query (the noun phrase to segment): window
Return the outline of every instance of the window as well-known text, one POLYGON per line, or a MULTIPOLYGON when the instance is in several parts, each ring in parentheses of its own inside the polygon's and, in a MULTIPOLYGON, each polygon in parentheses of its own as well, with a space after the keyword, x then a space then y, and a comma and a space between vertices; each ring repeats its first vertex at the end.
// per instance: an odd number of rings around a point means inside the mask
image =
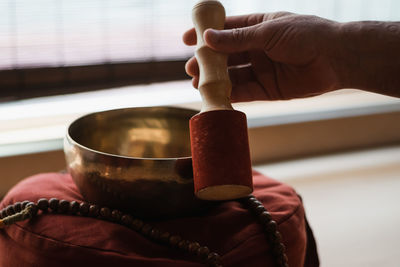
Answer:
MULTIPOLYGON (((187 79, 183 69, 185 61, 193 52, 193 48, 185 47, 181 41, 181 34, 192 25, 190 16, 192 7, 196 1, 178 0, 138 0, 134 1, 122 0, 2 0, 0 4, 0 100, 10 100, 44 95, 59 94, 131 84, 148 83, 159 81, 187 79)), ((260 0, 246 1, 236 0, 232 1, 224 0, 224 4, 228 15, 234 15, 258 12, 268 12, 284 10, 305 14, 314 14, 324 17, 341 21, 372 19, 387 20, 399 19, 400 2, 393 0, 330 0, 324 1, 310 0, 302 1, 294 0, 282 1, 276 0, 266 1, 260 0)))
MULTIPOLYGON (((49 150, 61 149, 65 129, 71 120, 85 113, 115 108, 157 105, 184 105, 193 107, 193 102, 199 102, 200 96, 191 87, 183 68, 187 58, 193 54, 193 48, 185 46, 181 40, 182 33, 191 26, 191 10, 196 1, 176 0, 4 0, 0 2, 0 102, 0 147, 0 157, 49 150), (70 95, 57 96, 19 101, 5 101, 40 96, 66 94, 70 95), (75 94, 69 93, 106 88, 102 91, 75 94), (132 84, 128 87, 113 88, 132 84)), ((366 93, 361 97, 351 90, 347 96, 337 96, 340 92, 314 99, 269 103, 255 103, 238 106, 248 114, 250 127, 260 129, 276 125, 299 124, 308 121, 319 121, 342 117, 399 112, 398 100, 381 96, 377 97, 366 93), (345 105, 335 97, 354 100, 352 105, 345 105)), ((222 0, 228 15, 237 15, 258 12, 271 12, 285 10, 302 14, 313 14, 341 21, 376 19, 383 20, 400 20, 400 13, 394 12, 400 8, 400 2, 393 0, 304 0, 269 1, 259 0, 246 1, 238 0, 222 0)), ((385 139, 391 142, 398 137, 390 135, 385 139)), ((262 145, 258 144, 260 153, 265 153, 262 145)), ((262 154, 261 161, 270 156, 262 154)), ((338 141, 331 145, 339 148, 338 141)), ((283 158, 288 154, 281 149, 283 158)))

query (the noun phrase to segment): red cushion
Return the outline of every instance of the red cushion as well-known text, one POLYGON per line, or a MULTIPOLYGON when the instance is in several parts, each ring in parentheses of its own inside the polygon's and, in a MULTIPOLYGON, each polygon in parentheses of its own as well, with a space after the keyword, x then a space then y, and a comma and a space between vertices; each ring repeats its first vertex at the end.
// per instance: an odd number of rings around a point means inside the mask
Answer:
MULTIPOLYGON (((203 266, 194 260, 192 256, 171 248, 158 244, 123 226, 93 218, 49 213, 40 215, 29 221, 20 222, 0 231, 0 266, 111 266, 116 263, 120 266, 188 266, 203 266)), ((156 222, 152 224, 173 234, 178 234, 186 239, 196 241, 221 255, 223 266, 273 266, 271 252, 261 227, 250 213, 236 201, 230 201, 217 206, 201 217, 188 217, 156 222)), ((290 266, 311 266, 309 254, 314 257, 314 262, 318 261, 312 234, 309 230, 305 220, 304 210, 300 199, 291 187, 254 172, 254 195, 262 202, 277 222, 286 247, 290 266)), ((0 209, 18 201, 28 200, 35 201, 41 198, 55 197, 60 199, 84 201, 69 174, 53 173, 37 175, 27 178, 12 188, 0 204, 0 209)))

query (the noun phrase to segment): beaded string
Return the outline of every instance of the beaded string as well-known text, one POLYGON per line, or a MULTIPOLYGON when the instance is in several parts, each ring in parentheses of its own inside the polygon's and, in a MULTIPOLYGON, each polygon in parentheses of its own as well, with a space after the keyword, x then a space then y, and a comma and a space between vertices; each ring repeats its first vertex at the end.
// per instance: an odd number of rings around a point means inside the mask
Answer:
MULTIPOLYGON (((0 229, 13 224, 17 222, 29 219, 37 215, 39 210, 43 213, 50 211, 55 213, 75 215, 86 216, 97 218, 123 225, 160 244, 166 245, 180 250, 191 255, 196 256, 197 260, 209 266, 216 267, 222 267, 221 258, 217 253, 213 252, 206 246, 202 246, 197 242, 184 239, 178 235, 173 235, 168 232, 160 230, 141 220, 133 217, 118 210, 82 202, 62 200, 41 198, 36 203, 28 201, 18 202, 8 206, 0 211, 0 229)), ((285 253, 285 246, 283 245, 281 235, 277 229, 277 223, 272 218, 261 202, 251 195, 238 201, 254 214, 264 230, 267 241, 270 243, 276 266, 283 267, 288 267, 288 259, 285 253)))

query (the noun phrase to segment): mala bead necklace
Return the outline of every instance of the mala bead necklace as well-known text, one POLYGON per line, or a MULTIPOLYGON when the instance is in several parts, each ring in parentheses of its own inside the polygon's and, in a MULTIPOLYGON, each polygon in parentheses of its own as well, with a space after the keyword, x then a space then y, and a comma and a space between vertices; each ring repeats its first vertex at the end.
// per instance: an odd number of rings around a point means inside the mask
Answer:
MULTIPOLYGON (((222 266, 220 255, 210 250, 207 246, 202 246, 198 242, 187 240, 178 235, 174 235, 156 228, 137 218, 135 218, 118 210, 82 202, 62 200, 41 198, 36 203, 28 201, 18 202, 8 206, 0 211, 0 229, 20 221, 26 220, 36 216, 39 212, 46 213, 50 211, 55 213, 85 216, 101 219, 123 225, 160 244, 174 248, 195 256, 197 260, 209 266, 218 267, 222 266)), ((288 267, 288 259, 285 253, 285 246, 283 245, 281 235, 277 229, 277 223, 272 218, 261 202, 251 195, 251 196, 237 200, 243 205, 255 216, 265 231, 266 240, 270 243, 276 266, 283 267, 288 267)))

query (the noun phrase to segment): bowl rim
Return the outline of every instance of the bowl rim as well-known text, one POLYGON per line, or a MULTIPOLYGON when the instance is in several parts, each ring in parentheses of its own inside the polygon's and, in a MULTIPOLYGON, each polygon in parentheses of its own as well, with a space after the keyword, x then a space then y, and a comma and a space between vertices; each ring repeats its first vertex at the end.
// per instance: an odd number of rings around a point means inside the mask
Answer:
POLYGON ((191 155, 189 156, 170 158, 160 158, 140 157, 136 157, 120 155, 110 153, 96 150, 83 145, 79 143, 72 138, 70 134, 70 130, 73 124, 78 123, 76 122, 85 118, 97 114, 109 112, 114 112, 123 110, 146 109, 152 109, 156 108, 172 110, 183 110, 189 112, 194 112, 193 116, 197 114, 200 111, 195 109, 177 107, 173 106, 149 106, 147 107, 131 107, 111 109, 88 113, 83 115, 76 118, 71 122, 69 124, 66 130, 66 133, 64 139, 64 152, 66 149, 66 142, 68 142, 70 146, 76 146, 80 148, 91 152, 97 154, 108 157, 114 157, 126 159, 131 160, 143 160, 164 161, 179 160, 183 160, 192 159, 191 155))

